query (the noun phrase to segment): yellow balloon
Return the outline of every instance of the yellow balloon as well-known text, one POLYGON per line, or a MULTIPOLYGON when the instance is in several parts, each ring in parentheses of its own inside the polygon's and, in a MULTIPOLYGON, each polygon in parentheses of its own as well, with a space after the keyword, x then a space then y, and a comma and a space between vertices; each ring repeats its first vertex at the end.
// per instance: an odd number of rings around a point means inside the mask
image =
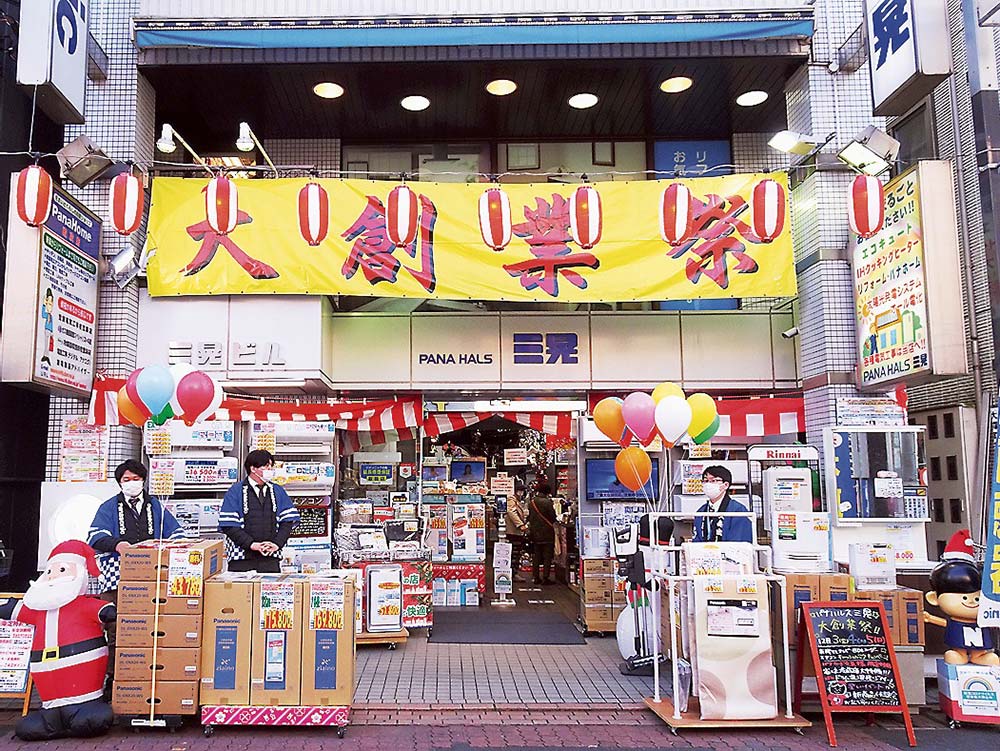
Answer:
POLYGON ((713 424, 718 415, 714 398, 704 393, 695 393, 686 399, 692 410, 692 419, 687 433, 693 437, 701 434, 713 424))
POLYGON ((685 395, 681 387, 674 383, 670 382, 665 382, 660 384, 653 390, 652 394, 653 402, 657 404, 665 397, 673 395, 678 396, 683 399, 685 395))

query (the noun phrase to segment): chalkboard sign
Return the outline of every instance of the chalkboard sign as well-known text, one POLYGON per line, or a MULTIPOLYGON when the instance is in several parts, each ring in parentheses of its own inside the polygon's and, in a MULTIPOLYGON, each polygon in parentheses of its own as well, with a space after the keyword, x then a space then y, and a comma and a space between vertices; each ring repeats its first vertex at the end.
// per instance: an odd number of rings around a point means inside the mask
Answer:
POLYGON ((816 669, 820 700, 826 721, 830 745, 837 746, 831 712, 902 712, 911 746, 916 744, 886 615, 881 603, 870 601, 842 602, 808 602, 802 604, 803 616, 800 622, 798 654, 797 706, 800 702, 804 653, 808 644, 816 669))

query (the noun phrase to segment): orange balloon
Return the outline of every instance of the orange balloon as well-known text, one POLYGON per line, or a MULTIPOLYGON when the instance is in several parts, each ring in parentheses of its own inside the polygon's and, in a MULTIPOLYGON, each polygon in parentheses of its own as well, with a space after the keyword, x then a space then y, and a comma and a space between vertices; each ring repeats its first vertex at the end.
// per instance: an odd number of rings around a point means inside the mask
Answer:
POLYGON ((620 450, 615 460, 615 469, 616 475, 620 482, 633 492, 637 492, 649 481, 652 471, 652 465, 650 457, 643 449, 636 447, 629 447, 620 450))
POLYGON ((624 447, 631 443, 631 435, 627 430, 622 412, 622 400, 616 397, 609 397, 598 401, 593 410, 593 417, 596 427, 611 440, 624 447))
POLYGON ((131 401, 124 386, 119 391, 117 397, 117 403, 119 416, 133 425, 140 428, 144 426, 146 419, 145 413, 131 401))

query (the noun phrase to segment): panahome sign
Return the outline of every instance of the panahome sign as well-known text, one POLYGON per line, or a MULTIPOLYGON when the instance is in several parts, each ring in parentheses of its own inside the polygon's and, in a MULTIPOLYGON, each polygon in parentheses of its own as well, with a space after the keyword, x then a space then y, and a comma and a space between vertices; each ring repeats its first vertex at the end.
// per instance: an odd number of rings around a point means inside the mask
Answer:
POLYGON ((604 182, 585 187, 557 184, 510 185, 411 183, 391 197, 398 183, 324 179, 307 189, 308 179, 233 180, 239 209, 220 204, 207 207, 227 214, 235 228, 221 235, 219 221, 207 221, 206 196, 225 202, 226 192, 205 191, 205 179, 160 178, 155 181, 149 223, 149 290, 153 296, 281 293, 458 299, 583 302, 790 296, 796 292, 786 174, 772 173, 658 181, 604 182), (682 183, 688 190, 665 190, 673 182, 682 183))

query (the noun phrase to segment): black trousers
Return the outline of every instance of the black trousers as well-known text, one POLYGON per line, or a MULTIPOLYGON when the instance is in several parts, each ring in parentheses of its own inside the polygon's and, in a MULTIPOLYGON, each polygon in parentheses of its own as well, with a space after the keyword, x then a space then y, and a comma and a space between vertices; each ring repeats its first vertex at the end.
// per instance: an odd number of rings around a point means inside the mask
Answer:
POLYGON ((512 545, 512 571, 515 576, 520 569, 521 561, 527 546, 527 538, 522 535, 515 535, 507 534, 507 541, 512 545))
POLYGON ((248 551, 245 560, 229 561, 227 567, 229 571, 240 572, 280 573, 280 559, 270 556, 262 556, 253 551, 248 551))
POLYGON ((31 712, 16 723, 15 732, 18 738, 28 741, 50 740, 68 737, 92 737, 105 734, 113 726, 114 718, 112 707, 100 700, 93 700, 57 708, 43 709, 31 712))
POLYGON ((535 583, 551 580, 551 572, 555 546, 554 542, 537 542, 533 542, 532 563, 533 579, 535 583), (543 570, 544 575, 540 577, 540 569, 543 570))

